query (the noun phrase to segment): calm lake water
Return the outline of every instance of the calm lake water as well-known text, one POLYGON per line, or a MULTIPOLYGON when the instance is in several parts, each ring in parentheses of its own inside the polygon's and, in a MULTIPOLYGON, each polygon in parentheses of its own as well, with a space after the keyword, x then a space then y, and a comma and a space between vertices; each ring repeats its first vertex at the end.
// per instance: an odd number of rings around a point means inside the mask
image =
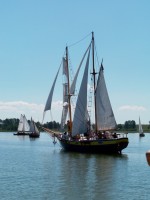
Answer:
POLYGON ((150 199, 150 168, 147 163, 146 159, 145 152, 150 149, 150 134, 145 134, 145 137, 139 138, 139 134, 128 134, 130 144, 122 153, 122 155, 99 155, 89 154, 69 153, 62 151, 58 144, 54 145, 49 135, 45 133, 41 133, 41 137, 36 139, 31 139, 27 136, 14 136, 13 133, 0 133, 0 199, 3 200, 52 200, 109 200, 146 200, 150 199))

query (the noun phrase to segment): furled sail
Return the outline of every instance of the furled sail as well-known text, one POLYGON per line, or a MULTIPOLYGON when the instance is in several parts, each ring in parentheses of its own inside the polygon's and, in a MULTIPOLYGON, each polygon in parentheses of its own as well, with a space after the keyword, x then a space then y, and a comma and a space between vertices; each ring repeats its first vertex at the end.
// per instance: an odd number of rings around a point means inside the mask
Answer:
POLYGON ((90 53, 90 49, 89 51, 85 68, 83 78, 81 84, 77 101, 74 116, 72 130, 72 136, 74 136, 78 134, 82 134, 86 132, 87 132, 88 127, 87 120, 87 91, 88 75, 89 61, 90 53))
POLYGON ((104 68, 103 67, 101 63, 101 65, 98 80, 96 89, 95 93, 96 97, 96 107, 97 125, 97 129, 100 130, 110 130, 115 129, 116 125, 116 121, 114 115, 109 98, 106 86, 103 72, 104 68))
POLYGON ((63 107, 61 121, 61 129, 63 129, 65 124, 68 112, 68 92, 67 94, 68 89, 68 85, 67 84, 63 84, 63 98, 64 96, 63 101, 63 107))
POLYGON ((24 131, 23 130, 23 115, 21 114, 18 127, 18 132, 24 131))
POLYGON ((61 121, 61 129, 63 129, 66 121, 68 110, 68 77, 67 79, 68 75, 68 72, 66 59, 64 57, 63 59, 63 74, 64 78, 63 89, 63 107, 61 121))

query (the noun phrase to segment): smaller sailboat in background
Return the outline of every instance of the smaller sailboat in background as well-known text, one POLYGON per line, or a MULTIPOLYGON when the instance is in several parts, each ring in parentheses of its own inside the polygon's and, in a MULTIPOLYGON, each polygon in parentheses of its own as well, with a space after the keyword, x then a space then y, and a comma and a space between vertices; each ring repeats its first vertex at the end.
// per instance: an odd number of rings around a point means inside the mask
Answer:
POLYGON ((141 123, 140 116, 139 119, 139 135, 140 137, 144 137, 145 135, 143 131, 143 129, 141 123))
POLYGON ((40 133, 35 123, 31 117, 30 126, 30 132, 29 137, 38 138, 40 135, 40 133))
POLYGON ((17 133, 13 134, 16 135, 29 135, 29 133, 30 127, 25 115, 23 115, 21 114, 18 127, 17 133))

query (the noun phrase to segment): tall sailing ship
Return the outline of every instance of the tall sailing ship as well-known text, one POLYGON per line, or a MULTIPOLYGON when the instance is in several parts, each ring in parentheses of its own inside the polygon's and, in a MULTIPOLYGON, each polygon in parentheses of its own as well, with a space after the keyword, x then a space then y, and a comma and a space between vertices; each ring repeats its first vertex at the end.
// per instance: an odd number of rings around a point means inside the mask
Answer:
POLYGON ((13 134, 16 135, 29 135, 30 127, 25 115, 23 115, 21 114, 18 127, 17 133, 13 134))
POLYGON ((116 126, 117 126, 115 118, 111 105, 108 94, 104 77, 104 72, 103 61, 99 68, 99 73, 96 72, 95 64, 96 58, 95 54, 95 50, 94 34, 92 31, 92 39, 82 58, 78 68, 75 74, 74 78, 70 84, 69 64, 68 51, 68 46, 65 50, 65 55, 62 61, 63 64, 59 67, 47 100, 44 111, 44 117, 46 111, 51 110, 51 107, 54 90, 58 75, 61 67, 63 68, 63 75, 65 78, 63 85, 63 103, 61 123, 62 128, 67 123, 68 130, 64 133, 58 132, 57 133, 53 131, 43 127, 44 130, 48 132, 57 139, 60 143, 63 149, 68 151, 98 153, 119 153, 128 146, 128 140, 127 135, 117 135, 115 132, 116 126), (91 76, 93 87, 91 91, 93 91, 94 113, 94 128, 92 128, 91 123, 90 111, 88 109, 88 79, 89 73, 91 76), (79 82, 78 78, 84 62, 85 66, 78 95, 74 112, 74 117, 73 114, 73 110, 71 101, 74 95, 75 97, 76 86, 79 82), (91 65, 91 72, 89 69, 89 65, 91 65), (92 58, 92 62, 90 62, 90 57, 92 58))

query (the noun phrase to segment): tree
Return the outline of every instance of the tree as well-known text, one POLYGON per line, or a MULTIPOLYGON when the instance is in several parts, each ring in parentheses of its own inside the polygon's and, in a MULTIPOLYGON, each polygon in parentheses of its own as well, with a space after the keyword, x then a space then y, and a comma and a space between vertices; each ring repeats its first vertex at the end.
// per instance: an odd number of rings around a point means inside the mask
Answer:
POLYGON ((135 130, 136 128, 136 122, 133 120, 127 120, 129 121, 125 121, 124 126, 125 129, 131 129, 135 130))
POLYGON ((118 124, 117 127, 117 129, 122 129, 123 128, 122 124, 118 124))

